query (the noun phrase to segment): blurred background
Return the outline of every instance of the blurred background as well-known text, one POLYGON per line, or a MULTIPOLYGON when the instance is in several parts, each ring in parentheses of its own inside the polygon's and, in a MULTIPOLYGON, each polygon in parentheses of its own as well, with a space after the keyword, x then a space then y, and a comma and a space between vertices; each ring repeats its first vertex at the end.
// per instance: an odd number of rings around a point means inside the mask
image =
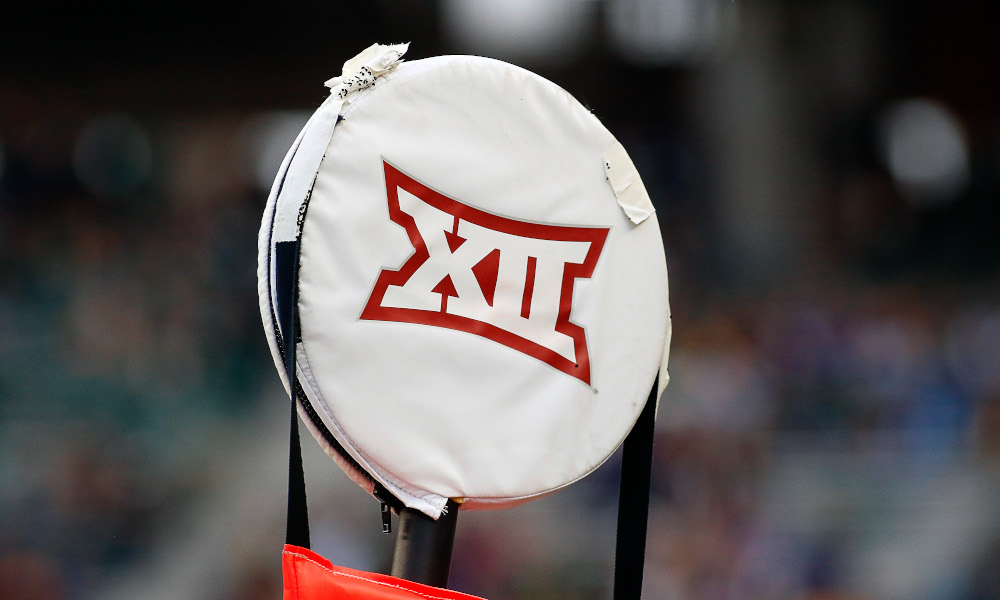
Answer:
MULTIPOLYGON (((372 43, 411 42, 408 60, 449 53, 479 54, 513 62, 555 81, 589 107, 628 148, 656 205, 670 267, 674 332, 670 383, 659 412, 644 598, 659 599, 987 600, 1000 596, 1000 224, 993 207, 1000 197, 1000 3, 972 0, 389 0, 378 2, 230 6, 8 2, 0 11, 0 580, 0 599, 279 599, 287 450, 285 401, 259 322, 255 279, 256 237, 268 189, 281 157, 345 61, 372 43)), ((460 515, 452 587, 495 600, 610 598, 618 456, 562 493, 507 511, 460 515)), ((315 549, 340 565, 375 571, 388 569, 394 536, 382 536, 377 503, 362 492, 306 437, 304 441, 315 549)))

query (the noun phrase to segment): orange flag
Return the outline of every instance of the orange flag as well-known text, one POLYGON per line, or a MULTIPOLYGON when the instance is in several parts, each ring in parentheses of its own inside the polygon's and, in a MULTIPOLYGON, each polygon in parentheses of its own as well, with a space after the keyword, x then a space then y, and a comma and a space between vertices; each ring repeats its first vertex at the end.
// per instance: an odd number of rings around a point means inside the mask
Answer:
POLYGON ((284 545, 282 561, 284 588, 283 600, 484 600, 477 597, 449 590, 416 583, 386 575, 361 571, 333 565, 330 561, 310 550, 292 545, 284 545))

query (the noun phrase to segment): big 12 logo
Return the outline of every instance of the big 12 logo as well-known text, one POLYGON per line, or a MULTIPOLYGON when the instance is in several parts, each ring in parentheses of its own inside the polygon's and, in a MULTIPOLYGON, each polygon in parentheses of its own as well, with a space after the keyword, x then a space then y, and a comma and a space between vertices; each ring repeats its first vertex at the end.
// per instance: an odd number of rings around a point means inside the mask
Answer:
POLYGON ((404 228, 415 251, 398 270, 382 269, 360 319, 405 322, 448 328, 482 336, 542 361, 590 385, 591 372, 585 329, 570 321, 576 279, 591 277, 610 228, 564 226, 521 221, 485 212, 434 191, 383 160, 387 198, 390 219, 404 228))

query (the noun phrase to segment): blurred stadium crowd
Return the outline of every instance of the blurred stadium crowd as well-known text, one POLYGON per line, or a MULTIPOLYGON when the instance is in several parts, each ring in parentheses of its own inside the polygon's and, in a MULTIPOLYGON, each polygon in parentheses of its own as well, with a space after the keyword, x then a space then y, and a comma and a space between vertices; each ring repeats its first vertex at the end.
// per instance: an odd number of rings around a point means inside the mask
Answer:
MULTIPOLYGON (((412 59, 442 53, 478 53, 515 62, 555 80, 588 104, 630 151, 657 206, 670 266, 674 333, 670 384, 659 410, 645 598, 658 599, 986 600, 1000 597, 1000 462, 1000 224, 993 206, 1000 198, 1000 47, 993 33, 1000 11, 989 3, 834 0, 580 0, 509 4, 455 0, 432 3, 375 3, 370 9, 338 7, 364 23, 331 43, 320 28, 283 32, 268 46, 265 19, 242 17, 227 28, 190 31, 185 50, 117 28, 97 37, 69 36, 63 51, 22 46, 0 70, 0 599, 192 598, 253 600, 279 597, 283 511, 283 398, 263 336, 256 300, 256 233, 276 163, 343 61, 373 42, 411 41, 412 59), (239 519, 204 542, 205 519, 239 519)), ((608 597, 617 481, 616 458, 574 488, 512 511, 460 516, 453 586, 495 600, 608 597)), ((318 551, 357 569, 384 570, 392 545, 378 535, 376 506, 322 456, 312 461, 318 551)))

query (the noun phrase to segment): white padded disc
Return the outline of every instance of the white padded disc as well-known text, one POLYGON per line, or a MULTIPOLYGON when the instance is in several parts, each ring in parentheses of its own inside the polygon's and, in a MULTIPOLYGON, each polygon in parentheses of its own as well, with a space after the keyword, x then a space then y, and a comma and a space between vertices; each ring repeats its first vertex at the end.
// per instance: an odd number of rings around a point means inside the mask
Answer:
POLYGON ((262 223, 259 273, 262 315, 277 366, 282 365, 275 323, 275 243, 299 240, 298 305, 301 339, 297 346, 298 374, 310 410, 299 409, 316 438, 360 484, 374 478, 407 505, 437 517, 449 497, 463 502, 463 508, 501 508, 550 492, 589 474, 616 450, 636 420, 665 358, 670 332, 666 267, 658 223, 638 174, 621 145, 597 118, 560 87, 520 67, 481 57, 447 56, 400 63, 372 77, 373 84, 325 103, 289 152, 262 223), (280 190, 294 180, 305 190, 284 201, 280 190))

